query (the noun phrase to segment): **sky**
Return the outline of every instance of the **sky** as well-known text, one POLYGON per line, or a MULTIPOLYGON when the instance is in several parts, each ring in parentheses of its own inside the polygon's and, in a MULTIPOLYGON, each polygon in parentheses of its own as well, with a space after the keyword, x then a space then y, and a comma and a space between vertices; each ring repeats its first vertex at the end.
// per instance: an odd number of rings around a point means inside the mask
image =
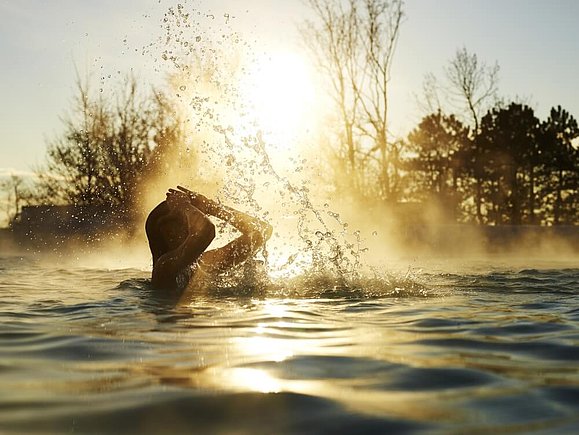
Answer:
MULTIPOLYGON (((141 54, 142 48, 162 35, 161 22, 167 9, 179 2, 167 0, 0 0, 0 174, 29 172, 43 163, 47 142, 62 130, 62 118, 69 110, 73 98, 76 74, 103 77, 133 71, 139 79, 155 83, 163 80, 163 74, 152 69, 152 58, 141 54)), ((426 73, 442 76, 444 67, 459 48, 464 47, 489 64, 500 64, 499 92, 506 99, 522 99, 531 104, 540 118, 545 118, 552 106, 559 105, 579 117, 579 88, 576 84, 579 70, 579 2, 570 0, 406 0, 404 21, 393 65, 390 93, 390 121, 394 135, 405 136, 420 119, 421 113, 415 101, 426 73)), ((224 15, 229 14, 231 22, 258 50, 303 52, 298 26, 312 14, 301 0, 194 0, 185 2, 186 7, 204 13, 207 20, 225 20, 224 15)))

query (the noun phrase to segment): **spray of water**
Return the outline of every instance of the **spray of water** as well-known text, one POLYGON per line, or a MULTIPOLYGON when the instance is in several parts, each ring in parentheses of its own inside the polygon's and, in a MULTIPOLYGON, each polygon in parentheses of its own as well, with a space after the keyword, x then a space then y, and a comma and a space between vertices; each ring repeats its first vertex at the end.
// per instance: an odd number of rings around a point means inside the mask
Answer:
MULTIPOLYGON (((357 292, 376 293, 387 288, 389 292, 400 293, 406 287, 412 292, 423 292, 423 287, 417 288, 410 275, 393 277, 364 267, 363 255, 366 251, 360 230, 353 229, 326 200, 321 207, 315 203, 316 187, 309 184, 310 175, 303 169, 308 161, 300 156, 289 159, 281 169, 270 156, 280 145, 271 142, 256 117, 251 99, 240 90, 258 57, 259 50, 233 29, 234 17, 224 14, 220 23, 217 14, 191 8, 185 3, 169 8, 162 20, 163 36, 142 49, 164 64, 169 72, 169 81, 175 96, 175 109, 184 115, 188 125, 185 152, 196 149, 198 161, 196 168, 177 171, 171 167, 164 180, 155 179, 147 188, 158 199, 167 187, 179 183, 204 192, 271 222, 276 230, 267 248, 262 251, 260 261, 249 263, 221 279, 220 288, 234 288, 237 294, 241 288, 255 288, 267 281, 269 291, 287 291, 288 286, 313 290, 319 294, 330 291, 335 295, 351 295, 357 292)), ((223 224, 219 229, 225 239, 231 235, 223 224)))

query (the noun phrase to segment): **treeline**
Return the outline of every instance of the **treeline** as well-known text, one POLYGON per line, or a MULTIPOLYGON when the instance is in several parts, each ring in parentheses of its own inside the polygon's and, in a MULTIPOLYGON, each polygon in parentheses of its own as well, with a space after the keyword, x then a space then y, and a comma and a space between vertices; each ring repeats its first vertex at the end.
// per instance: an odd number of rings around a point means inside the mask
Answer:
POLYGON ((73 205, 96 211, 99 207, 112 211, 117 225, 129 230, 131 225, 139 219, 138 213, 142 211, 142 201, 146 196, 146 183, 162 176, 184 160, 193 158, 190 154, 181 153, 185 135, 182 121, 169 94, 156 89, 144 91, 133 76, 127 76, 108 96, 102 93, 92 94, 88 82, 77 81, 74 104, 63 120, 63 131, 47 144, 45 164, 36 169, 31 183, 20 176, 14 176, 4 182, 2 187, 8 194, 9 203, 6 213, 10 222, 16 220, 22 205, 73 205))
POLYGON ((88 84, 78 81, 75 105, 69 116, 63 119, 64 131, 47 145, 46 164, 37 171, 36 202, 47 204, 106 205, 122 211, 133 209, 140 193, 138 189, 145 179, 152 176, 163 167, 173 148, 177 147, 183 135, 182 125, 168 96, 155 88, 146 93, 141 91, 134 77, 127 77, 107 99, 100 92, 96 98, 90 94, 88 84))
POLYGON ((302 30, 305 44, 317 61, 320 72, 327 78, 328 92, 334 103, 334 117, 325 139, 329 160, 327 167, 328 179, 340 196, 349 195, 368 204, 385 204, 395 208, 402 203, 422 204, 424 211, 433 205, 448 222, 473 222, 481 224, 541 224, 546 225, 579 224, 579 152, 577 145, 579 130, 575 119, 560 107, 553 108, 547 120, 540 121, 529 106, 519 103, 502 104, 497 97, 499 65, 487 65, 464 48, 458 50, 444 70, 443 83, 433 74, 427 74, 423 88, 422 105, 428 113, 406 138, 394 138, 390 133, 388 114, 391 109, 389 94, 392 79, 390 71, 404 15, 404 0, 346 0, 307 0, 316 19, 306 23, 302 30))
MULTIPOLYGON (((304 39, 328 84, 328 93, 334 103, 334 116, 320 143, 329 176, 324 180, 336 192, 372 204, 385 204, 396 207, 403 203, 430 204, 443 211, 449 221, 496 225, 507 224, 579 225, 579 128, 574 117, 560 107, 553 108, 546 120, 539 120, 530 106, 520 103, 496 103, 498 65, 487 66, 465 49, 458 50, 446 69, 446 83, 440 87, 432 74, 425 80, 424 97, 428 113, 406 138, 393 138, 390 133, 389 110, 390 71, 404 14, 402 0, 346 0, 307 0, 316 18, 303 26, 304 39), (441 103, 440 89, 455 103, 452 108, 441 103)), ((10 195, 14 205, 10 217, 24 204, 63 204, 110 207, 129 222, 138 221, 131 213, 142 208, 139 204, 149 183, 181 166, 193 169, 198 138, 191 138, 192 126, 205 116, 210 128, 219 124, 212 114, 219 95, 211 89, 211 100, 194 87, 192 78, 223 69, 219 52, 213 62, 194 64, 184 81, 177 80, 167 93, 154 88, 144 92, 131 76, 110 92, 92 95, 87 83, 78 82, 75 102, 60 134, 48 144, 46 164, 37 170, 35 186, 25 189, 21 178, 13 177, 2 186, 10 195), (173 95, 185 93, 182 82, 191 83, 186 100, 188 117, 200 119, 184 120, 173 95), (190 145, 193 153, 183 152, 190 145)), ((224 96, 230 91, 228 81, 224 87, 224 96)), ((218 76, 209 83, 222 83, 218 76)))
POLYGON ((540 121, 528 105, 514 103, 493 108, 481 120, 479 131, 473 131, 454 116, 438 112, 426 116, 410 134, 406 142, 407 156, 398 163, 405 174, 400 196, 409 201, 433 201, 441 205, 458 221, 466 221, 497 225, 502 224, 536 224, 551 225, 579 223, 579 151, 572 142, 579 137, 579 128, 574 117, 560 107, 553 108, 546 120, 540 121))

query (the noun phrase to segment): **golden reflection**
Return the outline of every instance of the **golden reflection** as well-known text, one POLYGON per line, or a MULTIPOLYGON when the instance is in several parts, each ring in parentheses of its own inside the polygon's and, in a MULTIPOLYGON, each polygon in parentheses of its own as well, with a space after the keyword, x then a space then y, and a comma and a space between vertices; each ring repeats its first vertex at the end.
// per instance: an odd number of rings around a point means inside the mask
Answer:
MULTIPOLYGON (((189 348, 184 355, 173 355, 167 361, 157 360, 131 366, 128 379, 139 381, 141 375, 150 376, 163 384, 220 392, 225 391, 250 392, 263 394, 288 393, 301 394, 321 398, 337 403, 354 412, 378 416, 387 415, 419 421, 459 419, 463 417, 445 401, 432 403, 432 392, 419 389, 401 389, 396 387, 395 376, 409 376, 406 370, 397 371, 396 366, 428 366, 433 357, 429 353, 427 362, 421 359, 426 353, 422 346, 405 347, 405 353, 400 353, 384 345, 384 337, 373 327, 360 327, 348 332, 349 341, 355 336, 357 344, 356 348, 341 346, 342 340, 335 337, 314 337, 309 334, 303 335, 303 329, 316 326, 314 322, 306 321, 297 310, 301 310, 294 300, 271 299, 263 301, 255 301, 250 314, 257 321, 243 331, 244 336, 227 337, 220 343, 213 343, 208 351, 212 358, 202 366, 191 367, 189 348), (361 376, 354 373, 348 377, 347 366, 336 366, 331 357, 342 356, 342 364, 347 364, 348 359, 355 359, 352 354, 383 361, 386 367, 392 363, 393 369, 391 373, 386 370, 377 377, 370 371, 361 376), (383 383, 385 388, 376 388, 383 383)), ((399 332, 388 337, 387 344, 409 343, 415 333, 399 332)))
POLYGON ((263 370, 251 368, 235 368, 227 371, 230 383, 230 384, 240 388, 263 393, 271 393, 280 392, 282 389, 280 381, 263 370))
POLYGON ((281 318, 287 315, 288 310, 286 306, 282 303, 274 301, 269 300, 264 302, 263 306, 263 310, 268 316, 281 318))
POLYGON ((261 312, 265 318, 276 318, 280 320, 273 322, 261 322, 253 329, 254 335, 247 337, 239 337, 237 340, 237 346, 241 353, 253 359, 256 357, 260 360, 274 361, 279 362, 295 355, 294 348, 298 342, 295 340, 270 337, 266 335, 273 333, 278 333, 291 327, 291 323, 282 319, 289 316, 287 307, 283 302, 270 300, 263 303, 261 307, 261 312))
MULTIPOLYGON (((252 337, 248 337, 240 338, 238 342, 240 348, 242 349, 243 353, 251 357, 257 357, 261 360, 280 362, 294 355, 293 349, 288 340, 258 336, 254 336, 252 337)), ((264 330, 257 330, 258 333, 263 334, 264 330)))

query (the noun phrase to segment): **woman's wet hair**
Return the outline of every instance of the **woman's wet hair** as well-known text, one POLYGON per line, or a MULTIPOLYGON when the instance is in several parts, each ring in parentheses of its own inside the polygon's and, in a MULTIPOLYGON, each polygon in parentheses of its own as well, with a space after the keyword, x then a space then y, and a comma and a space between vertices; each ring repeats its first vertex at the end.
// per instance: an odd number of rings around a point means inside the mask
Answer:
POLYGON ((182 225, 182 221, 176 217, 170 217, 170 211, 166 201, 163 201, 152 210, 148 216, 145 225, 145 229, 149 244, 150 249, 154 263, 165 253, 175 248, 167 236, 162 230, 162 225, 168 225, 172 226, 177 230, 182 225), (161 219, 164 222, 161 224, 161 219))

